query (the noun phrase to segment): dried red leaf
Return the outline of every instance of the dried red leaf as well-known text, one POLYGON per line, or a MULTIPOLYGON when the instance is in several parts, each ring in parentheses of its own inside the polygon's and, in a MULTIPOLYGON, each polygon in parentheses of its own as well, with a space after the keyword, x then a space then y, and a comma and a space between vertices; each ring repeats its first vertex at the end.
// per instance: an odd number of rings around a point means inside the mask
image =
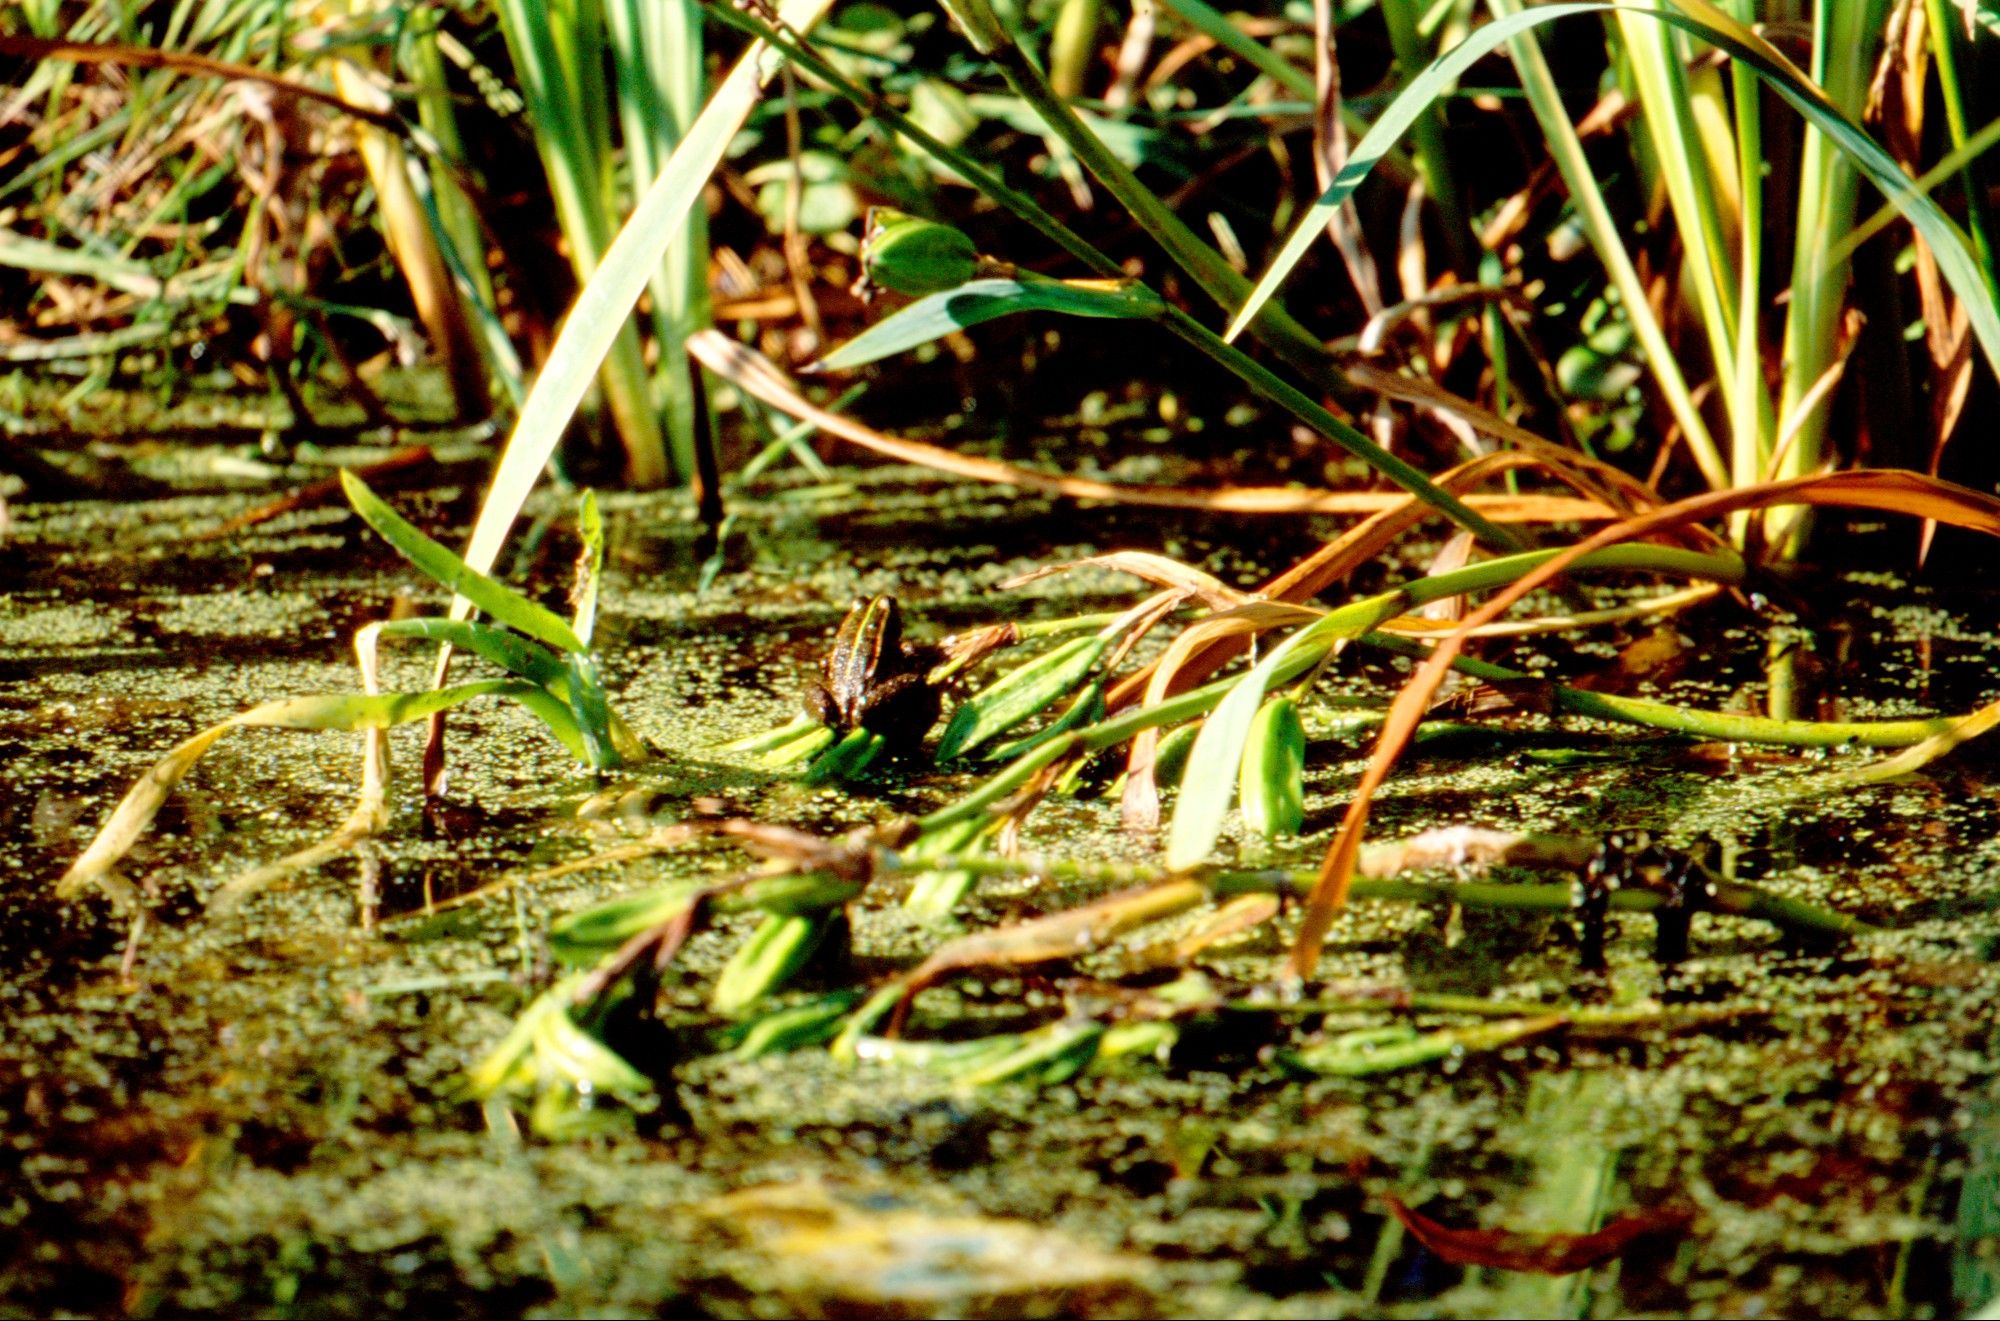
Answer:
POLYGON ((1684 1232, 1693 1217, 1685 1208, 1659 1208, 1619 1217, 1593 1233, 1530 1233, 1507 1230, 1454 1229, 1412 1210, 1393 1195, 1386 1198, 1392 1212, 1414 1239, 1448 1263, 1560 1276, 1588 1269, 1623 1254, 1636 1240, 1654 1235, 1684 1232))

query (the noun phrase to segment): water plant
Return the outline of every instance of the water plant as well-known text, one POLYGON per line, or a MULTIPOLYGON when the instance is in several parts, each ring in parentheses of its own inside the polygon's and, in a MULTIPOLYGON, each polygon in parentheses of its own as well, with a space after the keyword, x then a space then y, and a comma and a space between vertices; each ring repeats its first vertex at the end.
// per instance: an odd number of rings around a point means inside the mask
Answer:
MULTIPOLYGON (((610 765, 601 690, 565 639, 514 626, 557 651, 504 646, 469 621, 510 526, 594 377, 632 354, 626 318, 690 231, 701 187, 752 114, 776 68, 864 117, 856 129, 922 155, 1020 223, 1023 250, 994 251, 904 205, 865 222, 859 260, 871 284, 914 299, 821 358, 817 374, 851 372, 1010 315, 1122 322, 1133 333, 1175 340, 1293 422, 1399 489, 1373 492, 1198 491, 1095 482, 885 436, 809 400, 775 363, 718 333, 681 325, 678 342, 703 366, 748 396, 882 454, 1064 495, 1219 509, 1340 510, 1368 515, 1358 526, 1260 585, 1231 584, 1161 557, 1104 556, 1158 590, 1111 618, 1008 623, 985 651, 1055 639, 953 706, 930 757, 941 766, 1000 764, 971 790, 915 819, 894 819, 835 840, 750 821, 679 822, 660 845, 729 834, 768 860, 742 875, 628 897, 560 924, 551 943, 588 970, 558 985, 475 1077, 487 1096, 534 1094, 536 1123, 555 1132, 603 1094, 642 1089, 571 1033, 601 1025, 613 999, 644 990, 702 924, 754 913, 754 925, 715 981, 713 1044, 740 1052, 825 1041, 841 1055, 958 1069, 970 1084, 1058 1079, 1170 1047, 1180 1023, 1270 1003, 1246 988, 1205 988, 1194 966, 1206 933, 1273 921, 1276 895, 1303 900, 1286 975, 1307 986, 1329 928, 1351 897, 1663 914, 1663 932, 1695 901, 1824 936, 1860 928, 1839 916, 1748 890, 1673 858, 1634 864, 1632 883, 1614 891, 1596 840, 1542 849, 1510 838, 1493 856, 1584 873, 1572 885, 1429 885, 1368 874, 1370 801, 1422 725, 1453 669, 1543 709, 1730 741, 1910 751, 1816 782, 1823 788, 1905 771, 1992 725, 1998 708, 1919 720, 1804 722, 1587 691, 1465 655, 1467 640, 1503 631, 1552 633, 1680 611, 1801 552, 1805 510, 1835 506, 1896 513, 2000 534, 2000 501, 1911 471, 1822 472, 1859 177, 1908 223, 1909 244, 1943 323, 1963 325, 1932 351, 1933 456, 1956 426, 1973 345, 2000 364, 2000 313, 1976 180, 1961 201, 1964 227, 1931 197, 1991 136, 1970 131, 1954 37, 1933 6, 1928 36, 1950 103, 1948 160, 1922 174, 1859 123, 1868 50, 1882 7, 1818 5, 1809 75, 1748 22, 1751 7, 1678 0, 1662 9, 1592 1, 1522 9, 1498 1, 1474 24, 1469 6, 1446 6, 1457 41, 1426 64, 1426 15, 1382 3, 1402 78, 1350 147, 1323 14, 1311 83, 1319 200, 1290 217, 1290 231, 1257 279, 1227 217, 1211 224, 1213 244, 1134 169, 1137 129, 1077 105, 1076 26, 1070 17, 1046 59, 1039 35, 983 0, 946 6, 977 67, 1007 85, 991 117, 1027 126, 1075 194, 1100 190, 1153 246, 1132 270, 940 129, 940 116, 903 110, 813 31, 827 0, 712 17, 751 40, 638 193, 617 234, 592 231, 588 280, 526 399, 461 564, 434 561, 460 598, 421 636, 474 650, 520 676, 507 691, 575 724, 589 765, 610 765), (1532 188, 1477 223, 1452 186, 1441 108, 1459 78, 1504 48, 1569 196, 1563 223, 1596 250, 1605 272, 1573 284, 1583 341, 1560 362, 1539 349, 1532 281, 1507 272, 1532 188), (1150 924, 1212 905, 1199 930, 1161 953, 1120 952, 1185 974, 1173 986, 1112 1009, 1067 1004, 1062 1016, 984 1042, 905 1040, 918 995, 946 978, 1097 953, 1150 924), (917 877, 912 908, 943 920, 987 874, 1065 876, 1130 889, 995 931, 946 938, 924 959, 865 986, 770 1006, 791 979, 838 952, 845 907, 886 876, 917 877), (1376 749, 1317 870, 1231 868, 1217 858, 1239 799, 1256 834, 1282 836, 1303 825, 1304 710, 1319 720, 1317 682, 1345 653, 1363 648, 1412 656, 1411 680, 1375 712, 1376 749), (1611 211, 1533 34, 1558 20, 1607 21, 1620 106, 1636 107, 1633 166, 1673 207, 1636 256, 1611 211), (1142 830, 1161 820, 1162 765, 1177 740, 1184 764, 1159 860, 1139 867, 1024 855, 1018 843, 1039 803, 1116 781, 1125 822, 1142 830), (1389 304, 1352 205, 1364 181, 1414 132, 1407 182, 1423 184, 1444 233, 1434 278, 1423 251, 1424 188, 1404 208, 1403 299, 1389 304), (1336 352, 1276 298, 1329 229, 1367 320, 1336 352), (1500 615, 1562 574, 1643 572, 1673 580, 1664 594, 1593 611, 1542 601, 1537 615, 1500 615), (1437 472, 1357 423, 1355 412, 1395 400, 1433 419, 1474 456, 1437 472), (1436 572, 1342 597, 1362 568, 1429 519, 1465 535, 1436 572), (1769 221, 1781 189, 1798 193, 1785 330, 1772 334, 1769 221), (1536 549, 1525 529, 1564 519, 1605 525, 1565 549, 1536 549), (1796 155, 1773 156, 1766 90, 1804 124, 1796 155), (1644 481, 1607 460, 1643 429, 1663 438, 1644 481), (1540 411, 1566 445, 1524 426, 1528 382, 1555 405, 1540 411), (1477 399, 1456 392, 1452 362, 1478 350, 1477 399), (1417 345, 1379 363, 1385 344, 1412 334, 1417 345)), ((870 716, 972 662, 909 660, 888 624, 892 608, 865 602, 813 712, 735 749, 820 779, 878 775, 887 734, 870 716)), ((1400 1024, 1284 1048, 1288 1068, 1344 1076, 1568 1029, 1587 1007, 1510 1005, 1499 1023, 1400 1024)), ((1304 72, 1193 0, 1172 9, 1217 45, 1296 92, 1304 72)), ((838 165, 802 154, 797 102, 788 100, 788 239, 807 184, 837 185, 838 165)), ((600 160, 609 137, 595 104, 573 103, 577 161, 600 160)), ((526 49, 536 34, 515 32, 524 69, 557 65, 526 49)), ((602 175, 563 186, 600 201, 602 175)))
POLYGON ((264 702, 184 740, 133 785, 84 852, 57 882, 57 894, 72 898, 94 886, 130 902, 137 894, 114 871, 176 786, 222 735, 237 727, 353 732, 364 735, 359 800, 345 823, 327 839, 287 858, 254 869, 220 886, 210 903, 232 905, 283 876, 327 860, 384 827, 389 774, 386 730, 432 716, 478 698, 496 696, 517 702, 534 714, 579 764, 604 771, 644 760, 647 751, 607 700, 589 642, 595 627, 604 550, 602 522, 593 495, 584 494, 577 519, 583 544, 570 620, 566 620, 496 580, 468 569, 455 555, 404 519, 354 475, 343 472, 343 487, 357 515, 438 585, 477 603, 493 623, 424 616, 368 624, 353 640, 363 686, 362 694, 313 694, 264 702), (384 639, 424 642, 466 650, 504 671, 506 676, 411 693, 380 693, 378 651, 384 639))

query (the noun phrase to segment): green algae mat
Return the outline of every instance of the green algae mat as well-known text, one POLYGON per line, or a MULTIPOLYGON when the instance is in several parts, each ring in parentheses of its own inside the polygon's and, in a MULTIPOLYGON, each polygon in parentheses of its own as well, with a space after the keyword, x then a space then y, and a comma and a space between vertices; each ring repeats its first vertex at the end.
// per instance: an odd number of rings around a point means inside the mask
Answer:
MULTIPOLYGON (((117 870, 131 903, 53 891, 124 790, 176 743, 260 701, 357 688, 350 639, 369 621, 438 607, 442 595, 334 503, 209 537, 262 497, 213 491, 134 505, 14 505, 0 564, 0 1135, 0 1311, 23 1314, 822 1315, 1964 1315, 2000 1296, 2000 1103, 1995 1102, 1996 790, 1977 745, 1895 782, 1834 788, 1849 752, 1772 750, 1463 702, 1419 741, 1377 800, 1371 841, 1446 840, 1344 911, 1309 984, 1284 982, 1297 886, 1246 883, 1206 905, 1123 912, 1115 935, 913 989, 901 1032, 746 1050, 750 1021, 711 1004, 762 915, 719 910, 685 936, 637 1012, 587 1026, 640 1076, 625 1096, 569 1096, 563 1137, 546 1136, 531 1093, 475 1087, 474 1074, 564 974, 562 933, 607 903, 744 873, 736 837, 686 824, 731 820, 827 842, 962 801, 982 773, 884 763, 822 780, 720 749, 796 720, 853 601, 895 596, 907 634, 926 645, 991 624, 1126 611, 1133 580, 1103 565, 999 591, 1023 572, 1119 548, 1155 550, 1245 589, 1334 529, 1070 506, 873 469, 743 499, 715 572, 686 506, 664 497, 604 497, 608 556, 595 637, 605 690, 655 758, 605 776, 581 771, 525 708, 492 701, 452 713, 449 793, 428 815, 416 799, 422 729, 392 731, 387 828, 321 862, 214 899, 237 880, 336 831, 355 799, 359 736, 244 729, 208 752, 117 870), (1641 833, 1625 855, 1671 871, 1682 859, 1777 908, 1693 911, 1681 949, 1662 949, 1659 903, 1578 914, 1489 898, 1550 886, 1552 873, 1474 857, 1487 835, 1574 842, 1641 833), (1839 915, 1847 934, 1768 920, 1790 910, 1839 915)), ((1770 628, 1726 606, 1586 645, 1514 644, 1508 663, 1639 674, 1631 691, 1721 709, 1755 710, 1772 646, 1795 646, 1853 719, 1963 712, 1990 698, 1992 598, 1830 569, 1813 630, 1770 628)), ((910 874, 872 874, 778 1004, 843 1011, 952 945, 1116 905, 1165 844, 1123 828, 1117 794, 1082 792, 1045 801, 1014 842, 1046 868, 992 868, 940 916, 910 906, 910 874)), ((1299 834, 1260 841, 1231 814, 1216 849, 1243 876, 1312 875, 1370 748, 1360 709, 1395 688, 1399 660, 1346 663, 1305 703, 1299 834)), ((576 551, 571 500, 551 497, 508 578, 558 604, 576 551)), ((448 542, 470 513, 471 487, 394 494, 404 514, 448 542)), ((385 657, 385 686, 422 688, 430 662, 412 650, 385 657)))

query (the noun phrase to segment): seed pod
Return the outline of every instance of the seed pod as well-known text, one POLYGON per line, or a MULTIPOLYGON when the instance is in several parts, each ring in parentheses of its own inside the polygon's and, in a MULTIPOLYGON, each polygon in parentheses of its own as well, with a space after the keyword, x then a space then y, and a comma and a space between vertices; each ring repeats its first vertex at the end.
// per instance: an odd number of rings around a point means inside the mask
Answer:
POLYGON ((1296 834, 1303 823, 1303 778, 1305 735, 1295 704, 1290 698, 1279 696, 1266 701, 1253 719, 1240 765, 1239 790, 1246 829, 1267 839, 1296 834))
POLYGON ((807 963, 839 918, 837 913, 823 912, 815 915, 769 914, 725 966, 718 977, 711 999, 711 1007, 718 1013, 736 1013, 778 989, 807 963))
POLYGON ((955 228, 884 207, 874 207, 868 213, 861 255, 864 270, 869 283, 891 291, 916 296, 945 291, 966 283, 976 275, 980 257, 971 239, 955 228))
POLYGON ((1091 672, 1106 651, 1108 640, 1098 635, 1073 639, 1020 666, 956 707, 935 753, 940 762, 956 757, 1027 719, 1070 692, 1091 672))

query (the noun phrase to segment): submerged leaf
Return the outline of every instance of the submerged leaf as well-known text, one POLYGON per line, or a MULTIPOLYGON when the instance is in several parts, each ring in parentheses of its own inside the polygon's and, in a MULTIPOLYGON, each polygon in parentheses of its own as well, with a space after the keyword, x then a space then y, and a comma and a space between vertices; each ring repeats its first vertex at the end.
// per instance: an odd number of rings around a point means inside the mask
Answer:
POLYGON ((1653 1235, 1684 1232, 1693 1217, 1688 1211, 1675 1208, 1657 1209, 1623 1216, 1590 1233, 1543 1233, 1449 1228, 1417 1212, 1392 1195, 1386 1199, 1394 1215, 1417 1242, 1451 1264, 1561 1276, 1589 1269, 1623 1254, 1636 1240, 1653 1235))

